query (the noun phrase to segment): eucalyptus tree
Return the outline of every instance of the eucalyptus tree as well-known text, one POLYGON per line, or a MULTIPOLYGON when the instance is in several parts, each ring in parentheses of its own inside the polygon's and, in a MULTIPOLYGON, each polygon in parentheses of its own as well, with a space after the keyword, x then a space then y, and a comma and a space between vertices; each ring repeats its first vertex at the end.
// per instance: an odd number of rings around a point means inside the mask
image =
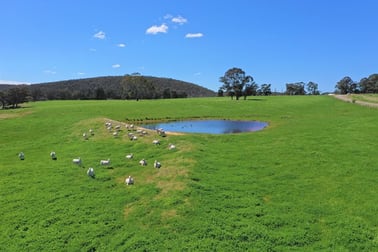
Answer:
POLYGON ((267 96, 272 94, 271 89, 271 84, 262 84, 260 87, 260 89, 258 89, 258 94, 261 95, 267 96))
POLYGON ((294 83, 287 83, 286 86, 286 92, 284 92, 288 95, 304 95, 306 94, 304 86, 305 86, 305 83, 303 82, 298 82, 294 83))
POLYGON ((348 76, 345 77, 339 81, 337 83, 335 87, 336 88, 336 92, 342 94, 354 93, 358 93, 358 85, 348 76))
POLYGON ((359 84, 361 93, 378 93, 378 74, 373 74, 368 77, 369 78, 364 78, 360 80, 359 84))
POLYGON ((306 87, 308 94, 313 95, 319 95, 318 84, 314 82, 311 81, 307 83, 306 86, 306 87))
POLYGON ((234 67, 230 69, 225 72, 224 76, 220 77, 220 82, 224 83, 220 89, 223 90, 230 95, 232 100, 234 95, 238 101, 241 96, 242 96, 246 97, 251 91, 255 89, 255 84, 253 80, 253 77, 245 74, 245 73, 242 69, 234 67))

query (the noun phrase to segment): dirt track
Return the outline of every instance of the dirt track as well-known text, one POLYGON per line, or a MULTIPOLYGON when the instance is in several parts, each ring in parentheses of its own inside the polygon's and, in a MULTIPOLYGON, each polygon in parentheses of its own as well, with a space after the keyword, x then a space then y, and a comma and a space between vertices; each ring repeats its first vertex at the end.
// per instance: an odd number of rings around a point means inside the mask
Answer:
POLYGON ((347 102, 354 103, 359 105, 373 107, 378 108, 378 103, 371 103, 363 101, 356 100, 353 102, 353 97, 349 95, 332 95, 336 98, 344 101, 347 102))

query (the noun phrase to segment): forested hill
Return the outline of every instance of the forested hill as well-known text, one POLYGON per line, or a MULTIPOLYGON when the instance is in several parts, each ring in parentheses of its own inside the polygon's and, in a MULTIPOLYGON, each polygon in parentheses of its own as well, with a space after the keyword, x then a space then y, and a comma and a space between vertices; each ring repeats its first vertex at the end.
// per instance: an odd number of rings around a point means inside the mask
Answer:
POLYGON ((195 84, 168 78, 164 78, 138 75, 127 75, 125 76, 111 76, 90 78, 70 80, 36 84, 30 85, 30 94, 33 100, 80 99, 148 99, 171 98, 200 97, 209 97, 216 96, 215 92, 195 84))

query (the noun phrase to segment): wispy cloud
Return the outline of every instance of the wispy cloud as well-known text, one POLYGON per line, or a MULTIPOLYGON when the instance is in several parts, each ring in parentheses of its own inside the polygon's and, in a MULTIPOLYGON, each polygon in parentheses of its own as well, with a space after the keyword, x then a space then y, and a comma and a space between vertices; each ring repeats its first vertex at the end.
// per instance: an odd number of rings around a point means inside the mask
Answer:
POLYGON ((168 31, 168 26, 165 24, 161 24, 163 25, 157 26, 155 25, 150 27, 146 30, 146 34, 151 34, 155 35, 159 33, 167 33, 168 31))
POLYGON ((101 31, 98 32, 92 36, 95 38, 102 40, 106 38, 106 36, 105 32, 101 31))
POLYGON ((113 63, 112 68, 120 68, 122 66, 119 64, 114 64, 113 63))
POLYGON ((89 51, 94 52, 98 51, 94 48, 90 48, 89 51))
POLYGON ((77 75, 81 76, 86 74, 83 72, 77 72, 77 75))
POLYGON ((162 18, 167 19, 171 19, 174 17, 170 14, 167 14, 162 18))
POLYGON ((174 17, 170 20, 174 23, 176 23, 182 25, 185 23, 187 23, 187 19, 181 16, 176 16, 178 17, 174 17))
POLYGON ((44 70, 43 72, 46 74, 53 75, 57 73, 56 71, 52 70, 44 70))
POLYGON ((120 43, 116 45, 118 46, 116 47, 124 48, 122 47, 126 47, 126 44, 122 43, 120 43))
POLYGON ((189 33, 184 36, 187 38, 199 38, 205 36, 201 33, 189 33))

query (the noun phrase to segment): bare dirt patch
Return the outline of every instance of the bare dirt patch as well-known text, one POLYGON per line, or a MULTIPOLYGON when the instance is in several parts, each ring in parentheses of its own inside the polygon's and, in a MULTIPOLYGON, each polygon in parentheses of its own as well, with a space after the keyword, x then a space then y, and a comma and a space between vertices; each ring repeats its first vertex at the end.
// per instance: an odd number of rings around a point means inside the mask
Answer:
POLYGON ((357 100, 351 95, 332 95, 336 98, 343 101, 356 104, 363 106, 374 107, 374 108, 378 108, 378 103, 370 102, 365 101, 357 100))
POLYGON ((0 113, 0 120, 4 119, 8 119, 20 117, 28 115, 34 112, 30 111, 25 111, 27 112, 13 113, 0 113))

